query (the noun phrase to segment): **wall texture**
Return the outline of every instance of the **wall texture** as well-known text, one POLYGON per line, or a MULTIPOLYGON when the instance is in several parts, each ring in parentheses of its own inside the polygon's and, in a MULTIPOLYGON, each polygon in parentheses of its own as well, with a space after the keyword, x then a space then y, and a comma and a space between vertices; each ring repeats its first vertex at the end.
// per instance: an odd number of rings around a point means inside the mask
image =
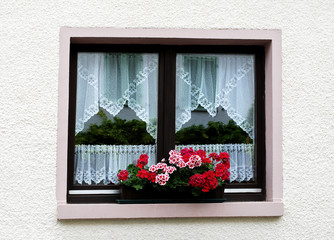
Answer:
POLYGON ((41 1, 12 1, 1 1, 0 8, 0 147, 0 239, 159 239, 198 239, 202 238, 223 239, 332 239, 334 232, 334 184, 332 180, 334 172, 334 120, 334 70, 333 66, 334 58, 334 1, 292 1, 288 0, 274 1, 235 0, 231 1, 196 0, 159 0, 155 1, 139 0, 41 1), (57 98, 59 31, 61 26, 84 27, 155 28, 206 28, 281 29, 283 48, 283 125, 284 193, 285 215, 280 218, 184 219, 57 221, 55 192, 57 109, 57 98))

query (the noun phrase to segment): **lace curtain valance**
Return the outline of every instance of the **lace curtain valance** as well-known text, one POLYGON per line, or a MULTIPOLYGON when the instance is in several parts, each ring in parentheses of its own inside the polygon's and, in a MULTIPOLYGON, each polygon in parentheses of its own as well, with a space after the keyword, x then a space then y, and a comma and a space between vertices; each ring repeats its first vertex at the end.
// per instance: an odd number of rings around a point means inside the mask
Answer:
MULTIPOLYGON (((99 183, 101 184, 118 183, 117 174, 119 169, 125 169, 130 163, 135 163, 141 154, 148 154, 149 158, 148 166, 156 163, 156 145, 77 145, 75 148, 75 167, 74 176, 75 182, 80 184, 85 183, 90 185, 99 183)), ((175 147, 179 150, 185 147, 191 147, 195 150, 201 149, 205 150, 208 154, 214 152, 228 152, 230 156, 230 161, 231 165, 230 172, 231 172, 230 179, 232 181, 248 181, 254 178, 253 148, 253 144, 213 144, 209 145, 181 145, 175 147)))
MULTIPOLYGON (((158 54, 98 53, 78 53, 76 124, 76 134, 84 129, 84 124, 102 108, 115 117, 122 110, 126 104, 135 112, 137 116, 147 124, 147 132, 156 139, 157 129, 158 54)), ((254 59, 253 55, 228 55, 178 54, 176 61, 176 131, 180 130, 183 125, 191 119, 191 112, 201 104, 213 118, 216 114, 218 107, 223 107, 234 121, 253 138, 254 133, 254 59)))
POLYGON ((254 55, 240 55, 236 54, 232 55, 226 54, 215 55, 201 54, 178 54, 176 61, 176 131, 180 130, 183 124, 187 123, 191 118, 191 111, 195 110, 200 104, 212 117, 216 116, 218 107, 224 108, 227 112, 228 116, 232 119, 253 139, 254 137, 254 106, 254 55))
POLYGON ((157 132, 157 114, 158 54, 139 54, 117 53, 78 53, 77 82, 76 124, 76 134, 84 129, 84 124, 93 116, 98 113, 99 108, 103 108, 113 116, 115 116, 123 109, 126 103, 135 112, 137 116, 147 124, 147 131, 152 137, 156 138, 157 132))

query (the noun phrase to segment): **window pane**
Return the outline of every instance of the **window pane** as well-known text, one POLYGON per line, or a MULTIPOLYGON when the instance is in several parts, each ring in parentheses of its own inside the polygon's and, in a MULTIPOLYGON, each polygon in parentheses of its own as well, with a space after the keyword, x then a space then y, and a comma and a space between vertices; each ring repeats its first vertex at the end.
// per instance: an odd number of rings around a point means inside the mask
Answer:
POLYGON ((231 170, 230 180, 239 182, 255 180, 255 168, 253 144, 255 142, 254 133, 254 56, 241 54, 178 54, 176 62, 177 66, 176 87, 176 148, 191 147, 195 150, 202 149, 208 153, 215 152, 228 152, 230 156, 231 170))
POLYGON ((112 183, 118 183, 117 176, 118 169, 125 169, 127 165, 137 160, 141 154, 148 154, 150 163, 154 163, 156 158, 157 114, 158 68, 158 54, 107 53, 78 53, 77 70, 77 88, 75 142, 74 184, 82 185, 104 185, 112 183))

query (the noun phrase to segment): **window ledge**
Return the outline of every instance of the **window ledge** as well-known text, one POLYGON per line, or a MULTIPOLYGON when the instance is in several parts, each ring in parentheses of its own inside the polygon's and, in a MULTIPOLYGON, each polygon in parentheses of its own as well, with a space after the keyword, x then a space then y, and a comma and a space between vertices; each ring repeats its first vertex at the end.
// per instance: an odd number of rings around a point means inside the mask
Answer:
POLYGON ((69 219, 104 219, 153 218, 174 218, 209 217, 264 217, 273 216, 277 217, 283 215, 283 203, 280 201, 271 202, 268 201, 264 202, 235 202, 199 204, 127 204, 123 205, 119 204, 76 204, 58 203, 58 219, 62 220, 69 219))

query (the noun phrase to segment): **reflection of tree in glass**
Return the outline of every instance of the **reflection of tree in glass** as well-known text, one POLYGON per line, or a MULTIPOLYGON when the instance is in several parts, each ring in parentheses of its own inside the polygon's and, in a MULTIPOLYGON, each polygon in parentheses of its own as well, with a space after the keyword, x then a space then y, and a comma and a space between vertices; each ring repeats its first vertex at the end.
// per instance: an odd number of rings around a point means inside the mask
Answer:
POLYGON ((108 145, 130 145, 151 144, 155 144, 155 140, 151 136, 146 130, 146 124, 144 121, 136 120, 131 120, 129 121, 115 117, 112 119, 108 119, 105 113, 100 110, 98 115, 102 117, 102 123, 99 125, 95 124, 91 125, 86 132, 81 132, 76 135, 75 140, 75 144, 108 145))
POLYGON ((208 122, 207 128, 202 125, 193 125, 189 127, 182 129, 176 133, 176 144, 215 144, 238 143, 252 143, 252 141, 249 137, 247 133, 243 131, 240 127, 237 126, 233 120, 230 120, 228 124, 226 124, 219 122, 211 122, 213 121, 208 122))
MULTIPOLYGON (((99 111, 98 115, 102 118, 102 123, 99 125, 95 124, 91 124, 87 131, 78 133, 75 138, 75 144, 106 145, 126 145, 155 144, 155 141, 152 137, 146 130, 146 124, 144 121, 136 120, 126 120, 115 117, 112 119, 108 119, 106 115, 103 111, 99 111)), ((175 144, 214 144, 237 143, 252 143, 252 141, 246 133, 241 128, 237 126, 233 120, 230 120, 228 124, 209 121, 207 127, 200 125, 194 125, 182 129, 176 133, 175 144)))

